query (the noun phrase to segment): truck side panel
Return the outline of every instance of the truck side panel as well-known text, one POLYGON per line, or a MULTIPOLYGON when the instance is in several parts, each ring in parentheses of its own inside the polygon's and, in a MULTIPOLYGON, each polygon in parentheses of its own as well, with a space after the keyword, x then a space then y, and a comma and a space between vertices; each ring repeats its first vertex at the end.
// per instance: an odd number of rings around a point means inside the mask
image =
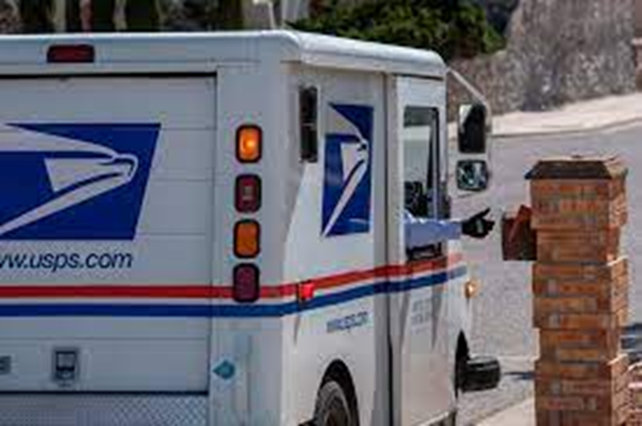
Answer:
MULTIPOLYGON (((290 377, 290 403, 298 423, 311 418, 323 376, 334 361, 342 362, 349 369, 358 394, 360 425, 388 424, 385 416, 387 401, 387 320, 385 295, 374 295, 382 278, 372 272, 385 264, 385 116, 384 78, 382 74, 303 68, 297 68, 290 86, 291 93, 296 94, 300 86, 316 86, 319 91, 319 155, 317 163, 300 163, 298 137, 291 140, 290 158, 289 195, 293 211, 287 235, 284 274, 287 282, 314 282, 315 296, 307 303, 301 304, 299 313, 287 317, 286 328, 290 349, 284 352, 292 370, 290 377)), ((297 103, 293 103, 291 109, 295 111, 297 103)))

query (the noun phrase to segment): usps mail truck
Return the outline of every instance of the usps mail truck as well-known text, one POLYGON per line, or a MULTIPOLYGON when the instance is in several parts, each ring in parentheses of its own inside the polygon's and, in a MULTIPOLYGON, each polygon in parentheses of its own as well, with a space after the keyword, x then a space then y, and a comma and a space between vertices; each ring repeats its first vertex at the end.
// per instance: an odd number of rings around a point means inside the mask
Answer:
MULTIPOLYGON (((411 251, 405 247, 404 210, 420 204, 415 216, 447 219, 449 214, 445 63, 435 53, 315 35, 278 31, 212 34, 19 36, 0 38, 0 426, 296 426, 300 425, 407 426, 453 422, 459 392, 496 386, 495 363, 474 358, 469 350, 470 304, 475 287, 468 274, 460 240, 444 241, 411 251)), ((460 189, 483 190, 488 174, 485 149, 471 149, 456 167, 460 189)), ((461 147, 485 139, 463 128, 461 147)))

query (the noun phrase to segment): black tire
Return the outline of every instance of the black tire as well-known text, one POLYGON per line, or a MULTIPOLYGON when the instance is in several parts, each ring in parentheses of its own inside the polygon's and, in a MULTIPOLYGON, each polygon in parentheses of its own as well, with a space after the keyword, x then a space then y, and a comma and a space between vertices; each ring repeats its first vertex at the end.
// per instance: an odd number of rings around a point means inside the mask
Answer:
POLYGON ((318 395, 315 411, 314 426, 357 426, 356 418, 349 405, 348 400, 342 388, 337 382, 331 380, 324 383, 318 395))
POLYGON ((497 385, 501 378, 501 367, 497 359, 490 357, 481 356, 467 360, 466 370, 467 378, 464 384, 464 391, 480 391, 492 389, 494 387, 488 387, 488 383, 497 385))
POLYGON ((467 364, 469 359, 468 354, 465 355, 461 355, 457 357, 455 368, 454 388, 455 392, 455 396, 458 401, 460 397, 465 385, 465 380, 467 364))

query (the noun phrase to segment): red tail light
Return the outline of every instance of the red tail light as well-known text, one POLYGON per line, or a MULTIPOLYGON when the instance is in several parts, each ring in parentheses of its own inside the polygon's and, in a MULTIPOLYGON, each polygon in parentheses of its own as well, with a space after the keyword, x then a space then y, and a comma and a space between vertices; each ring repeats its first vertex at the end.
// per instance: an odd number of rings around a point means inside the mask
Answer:
POLYGON ((251 303, 255 302, 259 299, 260 295, 259 269, 255 265, 249 264, 242 264, 237 266, 234 270, 233 296, 235 301, 242 303, 251 303))
POLYGON ((245 213, 255 213, 261 208, 261 181, 259 177, 255 175, 244 175, 237 178, 236 183, 235 206, 238 212, 245 213))
POLYGON ((47 61, 50 63, 93 63, 95 60, 95 50, 93 46, 81 44, 82 45, 54 45, 49 48, 47 54, 47 61))

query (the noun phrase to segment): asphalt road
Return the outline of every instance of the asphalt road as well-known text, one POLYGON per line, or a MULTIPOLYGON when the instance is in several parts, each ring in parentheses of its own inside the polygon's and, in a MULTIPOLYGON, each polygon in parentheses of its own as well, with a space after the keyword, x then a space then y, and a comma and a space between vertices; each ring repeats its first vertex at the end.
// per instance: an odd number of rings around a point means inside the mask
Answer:
MULTIPOLYGON (((537 355, 537 334, 532 325, 532 314, 530 285, 531 265, 527 263, 501 261, 501 233, 496 229, 492 236, 482 242, 468 240, 465 244, 473 275, 483 283, 482 292, 476 301, 472 348, 477 354, 491 354, 499 357, 503 365, 504 375, 500 389, 484 393, 464 395, 461 405, 462 424, 467 425, 495 413, 532 395, 533 362, 537 355)), ((642 228, 642 124, 614 130, 583 135, 501 139, 493 142, 493 160, 494 180, 492 189, 482 195, 454 200, 455 216, 462 217, 487 207, 492 207, 495 218, 499 219, 503 211, 528 203, 528 183, 524 179, 525 173, 542 157, 577 154, 588 155, 621 155, 629 167, 628 184, 629 222, 624 232, 623 251, 630 257, 631 289, 631 323, 636 329, 642 327, 642 275, 638 281, 636 271, 642 271, 642 257, 633 254, 642 252, 642 233, 635 230, 642 228)), ((642 339, 631 344, 641 346, 642 339)))

